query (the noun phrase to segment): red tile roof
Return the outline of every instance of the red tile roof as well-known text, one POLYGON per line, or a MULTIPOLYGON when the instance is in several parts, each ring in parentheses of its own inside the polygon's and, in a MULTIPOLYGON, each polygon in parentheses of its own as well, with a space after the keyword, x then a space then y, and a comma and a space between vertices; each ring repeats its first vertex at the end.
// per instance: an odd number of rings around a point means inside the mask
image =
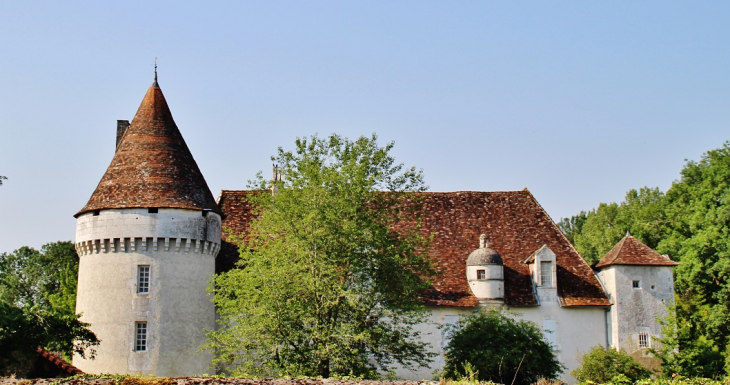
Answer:
POLYGON ((61 370, 71 375, 80 374, 84 373, 81 370, 64 360, 60 354, 54 353, 40 347, 38 347, 37 350, 38 355, 44 358, 49 361, 61 370))
MULTIPOLYGON (((528 190, 507 192, 481 192, 415 193, 422 198, 421 229, 424 235, 434 234, 429 253, 434 259, 438 274, 434 280, 434 288, 426 293, 425 300, 427 305, 440 306, 473 307, 479 303, 467 285, 465 260, 479 245, 479 235, 483 233, 490 238, 490 247, 498 252, 504 261, 505 303, 512 306, 531 306, 537 304, 528 265, 523 262, 534 252, 546 244, 556 255, 558 292, 563 306, 610 306, 609 302, 599 282, 591 268, 576 251, 528 190)), ((236 234, 245 232, 253 216, 250 206, 242 198, 253 192, 224 190, 219 200, 225 218, 222 224, 236 234)), ((237 253, 233 250, 222 250, 218 258, 224 261, 237 258, 237 253)))
POLYGON ((220 212, 205 180, 174 121, 161 89, 155 82, 148 90, 131 124, 120 141, 111 163, 88 202, 75 216, 94 210, 120 208, 176 208, 198 210, 209 209, 220 212))
POLYGON ((673 261, 667 256, 661 255, 644 244, 640 241, 629 234, 627 234, 624 238, 615 245, 595 266, 598 269, 613 265, 642 265, 665 266, 675 266, 679 264, 673 261))

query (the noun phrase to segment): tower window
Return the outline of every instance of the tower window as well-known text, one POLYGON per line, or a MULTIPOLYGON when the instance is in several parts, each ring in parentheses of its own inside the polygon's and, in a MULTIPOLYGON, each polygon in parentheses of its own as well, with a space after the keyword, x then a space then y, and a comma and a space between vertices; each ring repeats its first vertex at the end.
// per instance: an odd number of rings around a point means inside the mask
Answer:
POLYGON ((143 294, 149 293, 150 273, 150 266, 146 265, 139 265, 138 268, 137 292, 138 293, 145 293, 143 294))
POLYGON ((147 351, 147 322, 135 322, 135 351, 147 351))
POLYGON ((632 286, 634 289, 638 289, 641 288, 640 281, 638 280, 633 280, 632 282, 632 286))
POLYGON ((638 337, 639 347, 641 348, 650 348, 651 337, 648 331, 642 331, 638 333, 638 337))
POLYGON ((485 270, 477 270, 477 279, 482 280, 486 279, 486 274, 485 270))
POLYGON ((158 213, 158 208, 148 208, 148 213, 156 213, 154 214, 158 213))
POLYGON ((95 216, 99 216, 100 214, 100 210, 94 210, 92 215, 95 216))
POLYGON ((540 285, 546 287, 553 287, 552 276, 552 262, 548 261, 544 261, 540 263, 540 285))

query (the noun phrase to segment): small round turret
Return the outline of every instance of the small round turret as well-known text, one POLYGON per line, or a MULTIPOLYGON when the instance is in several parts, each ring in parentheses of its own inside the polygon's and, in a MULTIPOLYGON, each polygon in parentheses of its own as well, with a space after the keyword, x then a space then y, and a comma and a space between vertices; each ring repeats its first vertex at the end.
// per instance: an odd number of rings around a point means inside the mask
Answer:
POLYGON ((476 297, 481 300, 495 299, 500 300, 504 300, 504 289, 503 260, 499 253, 489 247, 489 239, 484 233, 480 237, 480 247, 472 252, 467 259, 466 266, 467 279, 471 290, 476 297))

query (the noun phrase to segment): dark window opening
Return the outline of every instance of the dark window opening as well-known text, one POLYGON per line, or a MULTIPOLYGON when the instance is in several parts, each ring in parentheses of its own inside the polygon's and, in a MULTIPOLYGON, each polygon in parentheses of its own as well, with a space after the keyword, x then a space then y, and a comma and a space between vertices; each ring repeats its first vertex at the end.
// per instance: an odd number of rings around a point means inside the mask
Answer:
POLYGON ((100 210, 94 210, 93 212, 93 216, 99 216, 100 214, 100 210))
POLYGON ((156 213, 154 214, 158 213, 158 208, 149 208, 148 211, 148 213, 156 213))
POLYGON ((633 281, 632 282, 632 287, 634 288, 638 288, 642 287, 640 285, 640 281, 636 280, 635 280, 633 281))
POLYGON ((477 279, 481 280, 486 279, 486 275, 485 270, 477 270, 477 279))

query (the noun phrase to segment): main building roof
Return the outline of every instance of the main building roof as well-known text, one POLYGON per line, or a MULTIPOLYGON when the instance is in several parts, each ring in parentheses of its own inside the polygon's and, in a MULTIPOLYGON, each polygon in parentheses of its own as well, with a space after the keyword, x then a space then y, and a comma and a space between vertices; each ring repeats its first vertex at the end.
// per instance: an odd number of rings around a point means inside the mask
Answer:
POLYGON ((198 210, 209 209, 219 213, 218 207, 208 187, 206 182, 175 123, 161 89, 156 80, 148 90, 133 120, 121 139, 111 163, 88 202, 75 216, 94 210, 122 208, 176 208, 198 210))
MULTIPOLYGON (((422 196, 421 231, 426 235, 433 234, 430 252, 438 272, 434 280, 434 288, 426 294, 424 299, 428 305, 467 307, 477 306, 478 302, 469 288, 466 276, 466 261, 469 255, 478 245, 479 235, 483 233, 490 238, 490 247, 501 255, 504 265, 505 303, 512 306, 527 306, 538 305, 528 265, 523 262, 533 252, 546 245, 555 253, 557 261, 557 278, 558 294, 563 306, 610 306, 609 302, 598 280, 590 267, 576 251, 528 190, 505 192, 456 192, 440 193, 436 192, 416 193, 422 196)), ((219 203, 224 214, 223 226, 235 234, 241 234, 245 232, 254 216, 245 198, 251 191, 223 190, 219 199, 219 203)), ((228 236, 224 234, 224 245, 217 259, 218 271, 229 269, 237 256, 236 247, 225 241, 228 236)))

